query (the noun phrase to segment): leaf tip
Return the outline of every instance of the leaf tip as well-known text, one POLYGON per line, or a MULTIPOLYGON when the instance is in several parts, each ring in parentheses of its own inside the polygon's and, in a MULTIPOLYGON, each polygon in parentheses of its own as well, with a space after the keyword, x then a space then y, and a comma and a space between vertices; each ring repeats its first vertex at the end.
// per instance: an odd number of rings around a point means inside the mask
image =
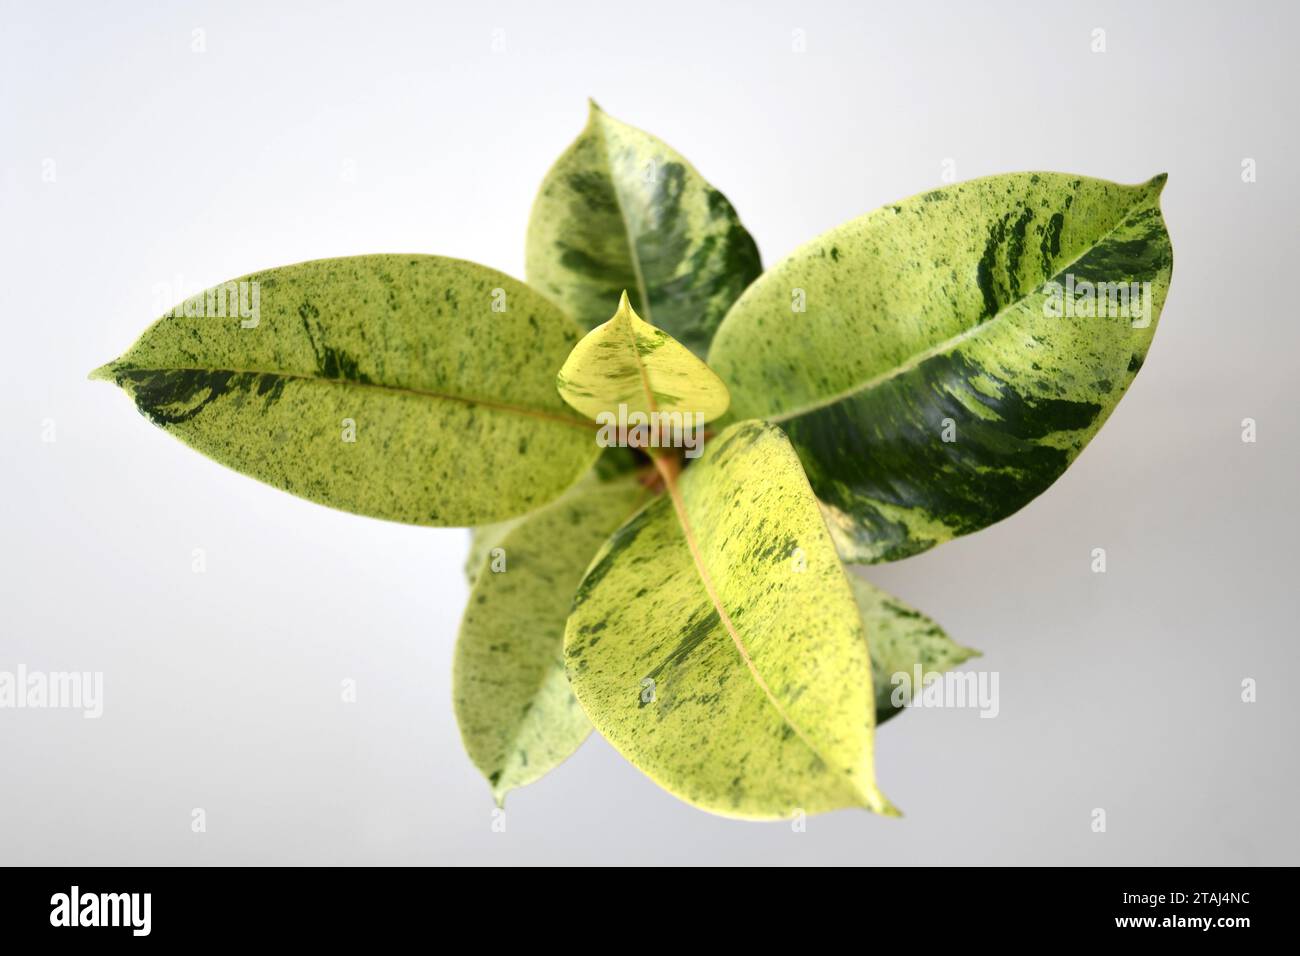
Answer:
POLYGON ((1161 194, 1168 178, 1168 172, 1162 172, 1151 178, 1146 185, 1153 191, 1157 197, 1161 194))
POLYGON ((91 371, 86 378, 91 381, 104 381, 115 382, 116 378, 116 369, 117 363, 114 361, 103 365, 91 371))
POLYGON ((881 816, 895 818, 903 818, 903 813, 880 791, 878 787, 873 784, 863 792, 865 808, 881 816))

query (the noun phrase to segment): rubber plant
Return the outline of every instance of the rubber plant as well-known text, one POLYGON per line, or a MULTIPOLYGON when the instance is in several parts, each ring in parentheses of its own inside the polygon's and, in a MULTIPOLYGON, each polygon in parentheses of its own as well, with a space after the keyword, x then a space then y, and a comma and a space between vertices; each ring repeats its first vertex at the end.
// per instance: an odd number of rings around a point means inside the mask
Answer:
POLYGON ((763 273, 757 248, 729 201, 667 144, 592 107, 586 127, 545 176, 533 209, 526 242, 526 284, 479 264, 429 255, 373 255, 308 262, 251 274, 184 301, 93 377, 115 381, 156 425, 224 465, 315 502, 373 517, 422 525, 471 527, 470 595, 454 657, 454 705, 466 748, 499 800, 567 758, 594 727, 657 784, 694 805, 729 817, 774 818, 851 806, 896 814, 875 781, 874 729, 896 714, 889 675, 952 668, 977 653, 957 645, 931 620, 847 570, 846 565, 902 559, 1010 516, 1058 479, 1103 424, 1142 367, 1170 281, 1173 254, 1158 205, 1164 175, 1137 186, 1050 172, 1004 174, 936 189, 852 220, 812 240, 763 273), (706 424, 702 455, 673 447, 666 424, 675 415, 706 424), (1149 291, 1143 321, 1105 307, 1115 288, 1149 291), (633 426, 615 435, 606 416, 618 409, 633 426))

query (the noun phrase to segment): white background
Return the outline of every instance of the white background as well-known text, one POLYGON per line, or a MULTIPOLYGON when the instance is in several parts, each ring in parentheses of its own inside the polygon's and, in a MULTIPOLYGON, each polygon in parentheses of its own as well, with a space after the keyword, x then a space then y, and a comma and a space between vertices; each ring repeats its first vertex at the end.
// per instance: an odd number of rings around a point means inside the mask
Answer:
POLYGON ((0 2, 0 254, 4 301, 0 667, 104 672, 103 719, 66 711, 0 710, 0 862, 69 864, 290 862, 937 863, 1298 863, 1295 668, 1297 664, 1296 183, 1296 6, 1288 3, 511 3, 18 3, 0 2), (549 778, 510 796, 507 832, 492 832, 490 792, 461 750, 448 688, 468 534, 367 521, 295 499, 211 463, 148 424, 115 388, 85 380, 182 295, 257 269, 314 258, 373 252, 449 253, 522 275, 524 232, 533 192, 550 162, 583 126, 589 94, 614 115, 666 138, 733 200, 769 263, 825 228, 939 183, 947 158, 960 178, 1027 169, 1063 170, 1133 183, 1167 170, 1164 210, 1175 248, 1174 284, 1146 367, 1108 425, 1063 479, 1024 511, 987 531, 867 575, 933 616, 1000 675, 1001 715, 917 710, 889 723, 878 735, 879 778, 904 820, 845 811, 811 819, 806 830, 716 819, 676 801, 595 737, 549 778), (1108 549, 1108 573, 1090 572, 1094 547, 1108 549), (1258 443, 1240 441, 1242 418, 1257 419, 1258 443), (1258 681, 1258 703, 1240 702, 1242 679, 1258 681), (357 681, 358 703, 340 702, 341 680, 357 681), (1244 157, 1257 160, 1258 182, 1241 182, 1244 157), (207 811, 207 833, 191 832, 192 809, 207 811), (191 573, 193 549, 205 549, 207 573, 191 573), (1107 832, 1091 831, 1093 808, 1106 809, 1107 832), (1106 53, 1090 51, 1097 27, 1106 30, 1106 53), (805 30, 807 52, 792 52, 793 30, 805 30))

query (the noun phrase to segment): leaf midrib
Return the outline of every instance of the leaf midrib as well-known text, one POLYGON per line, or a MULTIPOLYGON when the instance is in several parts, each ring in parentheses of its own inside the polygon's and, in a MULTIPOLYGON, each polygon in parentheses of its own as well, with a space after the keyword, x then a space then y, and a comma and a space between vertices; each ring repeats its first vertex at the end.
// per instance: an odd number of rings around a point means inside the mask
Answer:
POLYGON ((555 422, 590 432, 594 426, 589 422, 565 415, 499 401, 474 398, 417 388, 280 371, 198 366, 144 366, 115 364, 106 367, 106 376, 115 376, 123 372, 202 372, 268 376, 288 380, 351 387, 376 389, 381 391, 483 407, 498 411, 555 422))
POLYGON ((650 382, 649 372, 642 358, 636 334, 630 314, 624 314, 624 303, 620 303, 619 313, 623 315, 622 325, 627 338, 627 344, 638 372, 649 410, 653 413, 658 413, 658 406, 654 391, 650 382))
POLYGON ((610 157, 608 140, 604 127, 604 116, 595 116, 596 133, 600 141, 601 153, 609 178, 633 271, 641 307, 646 321, 653 324, 652 310, 639 257, 619 187, 616 181, 610 157))
MULTIPOLYGON (((712 605, 752 678, 786 725, 790 727, 809 750, 829 769, 835 766, 812 742, 802 729, 793 719, 762 676, 732 621, 716 589, 695 536, 677 479, 680 469, 678 460, 670 455, 652 451, 650 457, 663 479, 666 491, 671 501, 698 576, 712 605)), ((625 318, 624 324, 627 334, 627 343, 639 373, 648 406, 653 410, 658 409, 647 369, 640 353, 630 318, 625 318)), ((850 784, 855 794, 859 795, 856 786, 850 784)))
POLYGON ((1063 264, 1050 276, 1046 277, 1027 293, 1009 302, 994 315, 930 347, 919 352, 870 379, 828 397, 794 409, 763 417, 765 421, 776 424, 837 404, 874 388, 919 366, 929 359, 955 348, 967 340, 975 337, 983 330, 992 326, 1029 298, 1050 281, 1054 281, 1086 255, 1104 243, 1132 217, 1145 204, 1140 200, 1132 205, 1114 225, 1071 259, 1063 264))
MULTIPOLYGON (((834 772, 837 764, 826 757, 794 720, 774 693, 758 669, 737 629, 731 620, 713 582, 696 539, 673 469, 660 467, 660 471, 698 575, 710 601, 752 678, 781 719, 810 751, 830 770, 834 779, 847 785, 856 798, 870 803, 870 795, 862 792, 854 782, 842 780, 839 774, 834 772)), ((656 457, 656 466, 661 460, 656 457)))

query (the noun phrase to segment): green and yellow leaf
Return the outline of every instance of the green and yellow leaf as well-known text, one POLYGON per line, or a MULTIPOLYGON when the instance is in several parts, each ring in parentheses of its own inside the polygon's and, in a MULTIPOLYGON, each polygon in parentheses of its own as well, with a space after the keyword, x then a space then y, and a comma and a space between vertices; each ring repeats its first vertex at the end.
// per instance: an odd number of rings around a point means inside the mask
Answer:
POLYGON ((572 596, 592 558, 601 545, 649 495, 633 474, 602 482, 593 472, 552 502, 492 535, 482 554, 459 635, 453 670, 455 709, 467 753, 488 780, 499 804, 508 791, 536 780, 568 757, 588 735, 591 726, 569 687, 564 668, 563 637, 572 596))
POLYGON ((577 591, 566 630, 565 653, 571 686, 597 729, 635 765, 675 796, 715 813, 744 818, 774 818, 854 806, 896 814, 877 787, 873 768, 874 695, 870 657, 853 593, 793 449, 778 428, 752 421, 736 424, 708 443, 703 456, 669 485, 670 494, 654 500, 615 533, 595 559, 577 591))
POLYGON ((220 463, 296 495, 343 510, 413 524, 451 526, 487 523, 531 510, 560 494, 588 468, 598 452, 591 425, 573 415, 554 392, 554 374, 582 333, 578 326, 543 297, 502 273, 462 260, 420 255, 375 255, 321 260, 255 273, 196 296, 151 326, 122 357, 91 374, 119 384, 153 423, 220 463))
POLYGON ((906 674, 912 687, 922 685, 915 680, 918 664, 923 675, 946 672, 973 657, 981 656, 979 651, 957 645, 934 621, 859 576, 849 575, 870 649, 875 694, 877 726, 899 713, 904 708, 894 705, 895 675, 906 674))
POLYGON ((1158 206, 1164 175, 1136 187, 1056 173, 1020 173, 977 180, 932 191, 851 221, 815 239, 772 268, 738 300, 715 337, 709 363, 730 386, 733 415, 780 422, 798 451, 845 559, 867 562, 905 557, 1010 516, 1053 483, 1094 436, 1126 391, 1145 360, 1170 281, 1173 250, 1158 206), (1103 317, 1087 316, 1085 299, 1072 303, 1076 314, 1060 316, 1069 284, 1109 283, 1103 317), (1110 294, 1122 284, 1131 291, 1126 314, 1111 315, 1110 294))
POLYGON ((614 316, 584 336, 571 352, 557 376, 556 385, 561 396, 572 407, 593 420, 603 415, 618 415, 621 405, 629 416, 634 413, 692 416, 702 415, 704 422, 721 416, 730 402, 726 386, 702 361, 665 332, 643 321, 633 310, 624 291, 614 316))
MULTIPOLYGON (((502 521, 470 528, 470 547, 464 567, 464 572, 469 586, 473 588, 481 574, 486 570, 493 551, 500 546, 501 540, 513 529, 528 516, 522 515, 502 521)), ((570 488, 570 491, 582 484, 586 479, 584 478, 570 488)))
MULTIPOLYGON (((493 549, 499 546, 501 539, 530 515, 518 515, 506 520, 469 528, 470 534, 470 547, 464 567, 464 571, 468 585, 472 588, 489 560, 493 549)), ((630 449, 622 447, 610 447, 604 449, 589 472, 573 485, 565 495, 587 487, 590 482, 607 482, 632 477, 635 472, 649 467, 648 462, 630 449)))
POLYGON ((529 283, 555 300, 589 330, 604 322, 621 291, 627 289, 638 312, 703 358, 718 323, 736 298, 762 271, 758 250, 728 200, 705 181, 683 157, 655 137, 611 118, 592 102, 587 126, 547 173, 533 207, 527 235, 526 274, 529 283))

